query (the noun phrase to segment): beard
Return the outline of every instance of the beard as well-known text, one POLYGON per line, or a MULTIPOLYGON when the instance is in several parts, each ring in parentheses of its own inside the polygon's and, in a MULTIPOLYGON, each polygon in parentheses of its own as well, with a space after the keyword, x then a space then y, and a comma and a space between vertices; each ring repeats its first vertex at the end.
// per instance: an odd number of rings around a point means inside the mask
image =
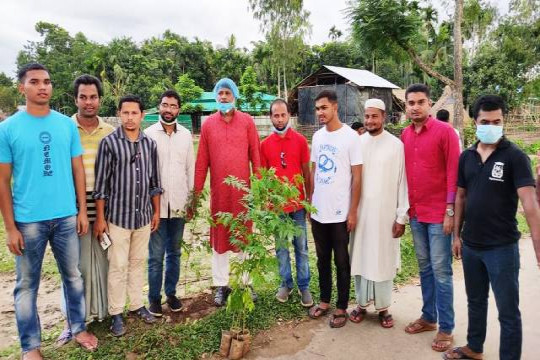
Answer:
POLYGON ((160 114, 160 117, 161 121, 167 124, 173 124, 176 120, 178 115, 175 116, 170 113, 162 113, 164 114, 160 114), (168 115, 170 115, 170 117, 171 118, 167 119, 163 116, 167 114, 168 115))

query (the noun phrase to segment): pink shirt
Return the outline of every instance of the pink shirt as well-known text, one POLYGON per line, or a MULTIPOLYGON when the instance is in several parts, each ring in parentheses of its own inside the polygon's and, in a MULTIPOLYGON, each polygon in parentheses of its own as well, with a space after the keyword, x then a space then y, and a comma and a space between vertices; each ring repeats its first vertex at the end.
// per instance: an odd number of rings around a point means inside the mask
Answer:
POLYGON ((444 219, 446 206, 449 203, 454 203, 457 189, 457 175, 459 156, 459 140, 453 128, 448 124, 437 120, 430 116, 419 133, 415 133, 414 124, 405 128, 401 136, 405 151, 405 161, 410 201, 409 217, 416 217, 419 222, 434 223, 442 223, 444 219))

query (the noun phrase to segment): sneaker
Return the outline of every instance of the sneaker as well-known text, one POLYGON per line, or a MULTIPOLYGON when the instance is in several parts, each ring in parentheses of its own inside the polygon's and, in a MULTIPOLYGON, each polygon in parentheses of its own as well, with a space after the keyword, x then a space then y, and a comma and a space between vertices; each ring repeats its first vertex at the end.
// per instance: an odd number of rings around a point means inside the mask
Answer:
POLYGON ((293 290, 285 286, 286 287, 280 287, 277 292, 275 297, 279 302, 283 303, 287 302, 289 297, 293 290))
POLYGON ((122 314, 117 314, 119 315, 113 315, 112 318, 112 324, 110 328, 111 331, 114 337, 119 337, 125 334, 126 332, 123 321, 122 314))
POLYGON ((225 286, 218 286, 216 290, 214 301, 215 305, 219 307, 223 306, 226 304, 229 293, 230 295, 231 290, 229 287, 225 286))
POLYGON ((173 295, 167 297, 167 301, 166 301, 169 307, 172 312, 178 312, 182 310, 183 306, 179 298, 173 295))
POLYGON ((312 296, 308 288, 303 290, 298 290, 298 292, 301 298, 301 302, 302 306, 307 307, 307 308, 312 307, 314 303, 313 300, 312 296))
POLYGON ((163 314, 162 306, 160 301, 152 301, 151 303, 150 301, 149 310, 148 308, 149 313, 157 317, 161 317, 163 314))
POLYGON ((143 306, 137 310, 133 311, 130 311, 130 314, 133 315, 137 316, 145 322, 145 323, 150 324, 154 323, 158 320, 143 306))

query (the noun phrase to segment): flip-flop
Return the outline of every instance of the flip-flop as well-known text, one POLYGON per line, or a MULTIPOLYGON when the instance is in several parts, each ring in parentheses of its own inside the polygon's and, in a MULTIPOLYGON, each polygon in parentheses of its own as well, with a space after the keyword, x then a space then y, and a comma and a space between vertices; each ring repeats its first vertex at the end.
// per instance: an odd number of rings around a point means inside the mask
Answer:
POLYGON ((447 357, 448 353, 446 352, 442 354, 442 358, 446 360, 461 359, 480 360, 483 358, 473 358, 467 355, 463 352, 462 347, 455 347, 449 352, 452 354, 456 354, 460 357, 447 357))
POLYGON ((330 319, 329 324, 331 328, 340 328, 346 325, 348 316, 348 313, 346 312, 342 313, 340 313, 338 314, 334 313, 332 314, 330 319), (335 320, 338 319, 342 319, 340 318, 344 318, 344 321, 340 322, 336 322, 335 320))
POLYGON ((394 324, 393 318, 391 314, 382 315, 380 312, 378 316, 379 317, 379 321, 382 327, 385 328, 391 328, 395 325, 394 324))
POLYGON ((419 318, 413 322, 409 323, 405 329, 405 333, 406 332, 410 334, 415 334, 427 331, 433 331, 437 329, 437 325, 429 323, 423 319, 419 318))
POLYGON ((440 332, 438 332, 435 337, 431 345, 433 350, 439 352, 444 352, 450 349, 453 343, 453 337, 451 334, 447 334, 440 332), (445 345, 441 347, 438 347, 435 345, 440 343, 445 343, 445 345))
POLYGON ((361 323, 365 318, 367 312, 364 310, 357 307, 356 309, 352 310, 349 316, 349 320, 354 323, 361 323))
POLYGON ((64 329, 55 342, 55 346, 58 348, 59 348, 65 345, 70 342, 73 338, 73 336, 70 329, 68 328, 69 329, 64 329))
POLYGON ((308 312, 309 317, 313 319, 318 319, 326 315, 327 315, 330 310, 330 308, 325 308, 327 309, 322 308, 318 305, 315 306, 310 308, 308 312), (318 316, 317 314, 318 312, 318 316))

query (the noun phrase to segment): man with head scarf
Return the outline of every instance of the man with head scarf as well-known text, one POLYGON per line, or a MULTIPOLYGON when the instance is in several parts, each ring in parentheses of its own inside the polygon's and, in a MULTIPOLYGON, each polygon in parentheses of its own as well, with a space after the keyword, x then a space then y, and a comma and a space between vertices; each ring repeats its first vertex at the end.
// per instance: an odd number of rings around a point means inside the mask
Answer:
MULTIPOLYGON (((195 193, 199 194, 203 190, 208 170, 210 171, 211 215, 215 216, 218 212, 229 212, 235 215, 244 210, 240 201, 244 193, 224 183, 224 179, 231 175, 249 184, 249 179, 251 172, 256 172, 260 165, 259 144, 259 138, 252 116, 235 109, 235 103, 239 96, 237 85, 230 79, 224 78, 217 82, 214 88, 214 93, 217 104, 218 111, 207 118, 202 125, 200 140, 195 168, 195 193)), ((221 306, 225 304, 230 291, 229 285, 229 257, 231 252, 236 252, 240 250, 229 241, 230 235, 224 225, 218 225, 210 229, 210 241, 213 249, 212 260, 212 270, 213 284, 216 288, 215 301, 216 305, 221 306)))

